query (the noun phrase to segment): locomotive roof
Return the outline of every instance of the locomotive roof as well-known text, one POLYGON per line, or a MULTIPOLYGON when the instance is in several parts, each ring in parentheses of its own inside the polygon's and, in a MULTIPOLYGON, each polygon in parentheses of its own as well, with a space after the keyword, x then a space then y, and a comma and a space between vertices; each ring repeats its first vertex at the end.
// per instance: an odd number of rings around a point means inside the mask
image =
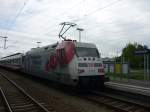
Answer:
POLYGON ((20 57, 20 56, 24 54, 21 53, 17 53, 10 55, 0 58, 3 60, 7 59, 16 58, 20 57))
POLYGON ((75 46, 78 47, 83 47, 92 48, 96 48, 96 45, 92 43, 88 43, 80 42, 75 42, 75 46))
MULTIPOLYGON (((39 53, 46 50, 53 49, 54 48, 55 49, 59 43, 53 43, 55 44, 48 45, 43 47, 33 48, 29 51, 28 50, 27 54, 34 53, 38 53, 39 51, 39 53)), ((96 48, 95 44, 91 43, 89 43, 79 42, 73 41, 76 47, 83 47, 92 48, 96 48)))
POLYGON ((49 45, 42 47, 33 48, 29 51, 26 53, 30 53, 33 52, 31 53, 36 52, 41 52, 41 51, 50 49, 55 48, 58 44, 59 43, 54 43, 56 44, 49 45))

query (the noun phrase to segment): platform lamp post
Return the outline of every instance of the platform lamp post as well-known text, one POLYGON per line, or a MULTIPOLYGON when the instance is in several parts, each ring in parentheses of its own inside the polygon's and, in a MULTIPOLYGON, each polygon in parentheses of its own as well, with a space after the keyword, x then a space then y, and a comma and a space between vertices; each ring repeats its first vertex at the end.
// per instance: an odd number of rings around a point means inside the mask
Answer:
POLYGON ((7 39, 9 37, 4 36, 0 36, 0 37, 4 38, 4 49, 6 49, 6 45, 7 39))
POLYGON ((81 42, 81 31, 83 31, 85 30, 81 28, 77 28, 77 29, 79 32, 79 42, 81 42))
POLYGON ((39 48, 41 43, 43 42, 37 42, 37 47, 39 48))

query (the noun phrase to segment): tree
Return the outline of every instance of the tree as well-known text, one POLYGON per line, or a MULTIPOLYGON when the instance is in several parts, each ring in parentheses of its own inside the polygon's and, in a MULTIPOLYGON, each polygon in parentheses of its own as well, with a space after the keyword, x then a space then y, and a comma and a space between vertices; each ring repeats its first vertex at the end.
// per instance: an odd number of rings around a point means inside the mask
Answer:
POLYGON ((124 61, 126 61, 130 63, 130 67, 133 68, 139 68, 143 67, 143 56, 138 56, 134 54, 134 51, 137 50, 141 50, 148 49, 148 47, 144 45, 144 46, 137 43, 132 43, 134 44, 131 43, 129 43, 123 48, 121 57, 124 57, 124 61))

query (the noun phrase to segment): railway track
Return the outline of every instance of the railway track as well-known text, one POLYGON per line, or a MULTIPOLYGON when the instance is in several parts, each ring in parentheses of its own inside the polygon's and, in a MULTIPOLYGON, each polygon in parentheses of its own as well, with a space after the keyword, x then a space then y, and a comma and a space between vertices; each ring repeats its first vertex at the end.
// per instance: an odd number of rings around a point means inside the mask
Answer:
POLYGON ((144 104, 138 103, 132 99, 131 100, 123 99, 125 98, 120 98, 116 96, 111 95, 104 92, 91 91, 89 95, 83 96, 85 99, 93 102, 97 104, 102 104, 107 106, 117 111, 118 112, 118 111, 121 112, 149 112, 150 110, 150 105, 146 105, 144 104))
MULTIPOLYGON (((129 97, 129 99, 123 98, 118 97, 117 95, 115 96, 109 93, 105 92, 90 91, 89 90, 87 94, 78 94, 77 92, 77 95, 74 91, 72 95, 78 96, 83 99, 84 97, 84 99, 99 105, 103 105, 107 107, 112 108, 112 110, 115 110, 117 112, 149 112, 150 108, 150 105, 146 105, 143 103, 136 102, 134 99, 130 99, 129 97)), ((61 89, 64 87, 61 87, 60 90, 61 90, 65 92, 65 90, 70 94, 70 93, 67 88, 67 91, 66 89, 61 89)), ((56 89, 59 89, 59 88, 56 87, 56 89)))
POLYGON ((51 112, 41 104, 43 104, 44 103, 40 103, 37 101, 26 92, 25 91, 25 90, 20 87, 14 82, 11 80, 6 76, 0 73, 0 74, 4 79, 5 80, 6 80, 4 85, 3 86, 4 89, 2 90, 1 88, 1 96, 2 96, 4 100, 2 101, 5 101, 5 104, 4 104, 6 108, 4 109, 7 110, 9 112, 51 112))
POLYGON ((0 88, 0 112, 12 112, 12 111, 9 104, 3 91, 1 87, 0 88))

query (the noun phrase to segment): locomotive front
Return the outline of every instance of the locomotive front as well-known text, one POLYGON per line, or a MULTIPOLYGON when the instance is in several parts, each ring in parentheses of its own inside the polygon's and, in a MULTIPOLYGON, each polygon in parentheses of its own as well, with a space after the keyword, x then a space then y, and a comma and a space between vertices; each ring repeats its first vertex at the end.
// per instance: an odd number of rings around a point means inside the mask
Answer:
POLYGON ((90 87, 94 87, 103 86, 104 84, 104 70, 102 61, 100 57, 100 55, 95 45, 94 44, 86 43, 82 43, 78 42, 74 44, 76 45, 75 49, 76 63, 76 67, 75 67, 77 72, 76 72, 78 79, 79 85, 84 86, 90 87))
POLYGON ((104 71, 103 64, 98 51, 97 47, 93 44, 89 43, 85 43, 73 41, 64 41, 63 44, 60 44, 57 49, 57 51, 60 56, 60 60, 62 65, 66 63, 67 66, 64 67, 69 69, 65 69, 68 73, 71 80, 72 85, 77 85, 87 87, 96 87, 103 86, 104 84, 104 71), (65 53, 65 54, 63 57, 62 54, 65 53), (62 49, 63 48, 65 49, 62 49))

